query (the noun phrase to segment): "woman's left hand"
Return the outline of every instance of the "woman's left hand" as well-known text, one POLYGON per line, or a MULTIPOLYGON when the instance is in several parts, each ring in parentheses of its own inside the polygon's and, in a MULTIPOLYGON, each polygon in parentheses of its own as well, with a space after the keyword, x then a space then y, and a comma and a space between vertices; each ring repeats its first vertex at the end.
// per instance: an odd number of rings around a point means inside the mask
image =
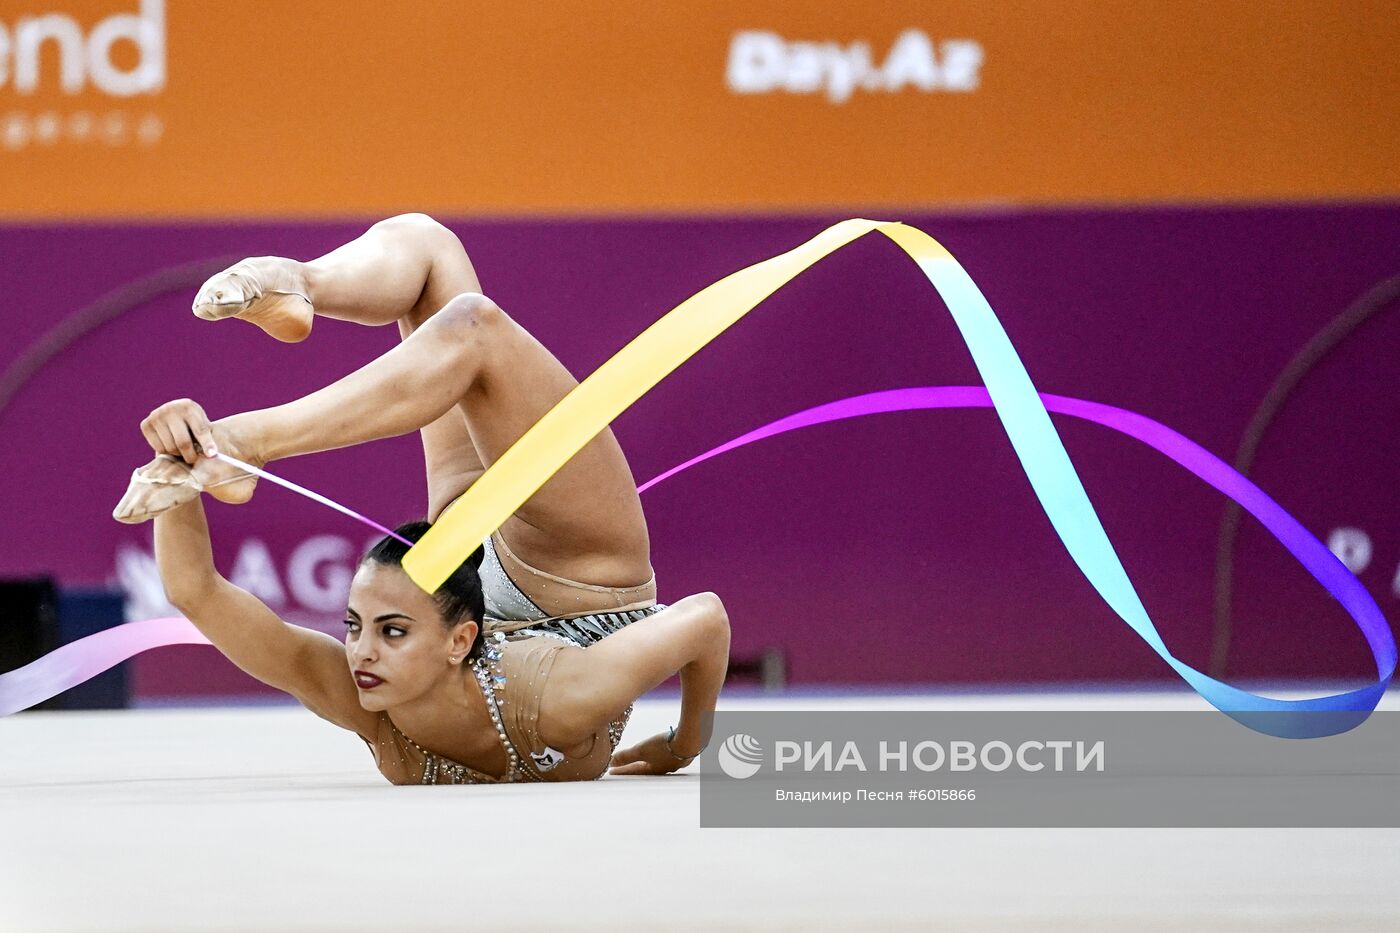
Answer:
POLYGON ((676 771, 689 765, 695 758, 678 758, 669 749, 667 743, 668 733, 660 733, 649 738, 634 746, 617 751, 612 757, 610 765, 610 774, 625 775, 662 775, 676 771))
POLYGON ((213 457, 217 451, 213 429, 205 412, 199 404, 189 399, 183 398, 168 402, 151 412, 141 423, 141 431, 155 453, 178 458, 191 467, 198 463, 200 456, 213 457))

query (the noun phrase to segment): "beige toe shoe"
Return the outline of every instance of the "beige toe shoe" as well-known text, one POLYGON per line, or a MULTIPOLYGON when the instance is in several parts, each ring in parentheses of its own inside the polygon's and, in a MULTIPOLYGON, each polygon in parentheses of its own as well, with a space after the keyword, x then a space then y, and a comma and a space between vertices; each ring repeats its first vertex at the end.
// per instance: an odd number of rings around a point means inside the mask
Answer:
POLYGON ((308 296, 295 283, 278 281, 288 277, 278 274, 276 266, 245 260, 209 279, 199 291, 192 306, 193 313, 202 319, 213 321, 233 316, 253 323, 279 341, 292 343, 307 339, 314 321, 314 308, 308 296))

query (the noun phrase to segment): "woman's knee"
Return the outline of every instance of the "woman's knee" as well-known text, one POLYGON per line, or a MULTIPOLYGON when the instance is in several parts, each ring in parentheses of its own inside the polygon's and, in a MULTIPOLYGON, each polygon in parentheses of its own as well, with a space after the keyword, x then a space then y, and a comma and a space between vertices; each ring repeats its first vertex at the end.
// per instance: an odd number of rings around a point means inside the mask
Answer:
POLYGON ((398 215, 378 221, 371 229, 396 237, 410 239, 420 244, 432 252, 445 248, 462 250, 462 244, 454 232, 428 214, 415 212, 398 215))
POLYGON ((505 314, 494 301, 480 293, 462 293, 449 300, 432 318, 435 327, 439 328, 456 342, 464 343, 489 338, 499 332, 505 320, 505 314))

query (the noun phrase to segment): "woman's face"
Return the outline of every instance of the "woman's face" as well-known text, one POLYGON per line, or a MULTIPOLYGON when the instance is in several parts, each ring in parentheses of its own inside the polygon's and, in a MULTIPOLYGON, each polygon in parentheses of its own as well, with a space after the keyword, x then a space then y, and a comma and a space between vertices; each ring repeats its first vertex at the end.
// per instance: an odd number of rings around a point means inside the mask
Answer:
POLYGON ((351 582, 346 619, 345 647, 350 674, 355 681, 362 707, 372 711, 384 710, 417 699, 435 688, 446 676, 460 676, 462 659, 469 650, 478 626, 469 620, 447 629, 433 599, 413 582, 399 566, 367 561, 359 567, 351 582))

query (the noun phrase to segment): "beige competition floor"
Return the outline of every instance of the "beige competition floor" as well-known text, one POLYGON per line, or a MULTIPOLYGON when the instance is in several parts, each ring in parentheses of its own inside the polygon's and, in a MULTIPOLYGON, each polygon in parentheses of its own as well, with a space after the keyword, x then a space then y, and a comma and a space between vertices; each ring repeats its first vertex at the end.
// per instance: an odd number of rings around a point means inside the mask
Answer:
MULTIPOLYGON (((699 830, 696 776, 617 778, 582 785, 393 788, 380 780, 361 741, 294 707, 20 714, 0 723, 0 930, 78 930, 756 929, 1191 930, 1400 930, 1400 830, 699 830)), ((1199 708, 1190 695, 1058 694, 898 696, 729 701, 730 708, 1199 708)), ((662 729, 675 715, 674 699, 641 703, 628 740, 662 729)))

